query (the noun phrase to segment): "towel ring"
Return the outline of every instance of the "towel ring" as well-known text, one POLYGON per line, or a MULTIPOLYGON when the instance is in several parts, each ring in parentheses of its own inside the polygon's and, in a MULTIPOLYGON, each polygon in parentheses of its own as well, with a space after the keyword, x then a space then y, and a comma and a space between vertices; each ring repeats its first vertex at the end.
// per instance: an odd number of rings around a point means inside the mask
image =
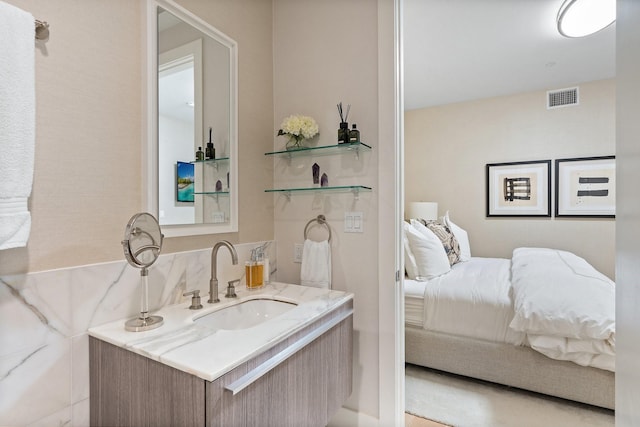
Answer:
POLYGON ((306 225, 304 229, 304 238, 306 241, 308 234, 308 230, 311 225, 315 222, 316 222, 321 225, 325 225, 328 231, 329 236, 328 239, 329 243, 331 240, 331 230, 329 225, 328 224, 324 215, 320 214, 315 218, 309 221, 306 225))

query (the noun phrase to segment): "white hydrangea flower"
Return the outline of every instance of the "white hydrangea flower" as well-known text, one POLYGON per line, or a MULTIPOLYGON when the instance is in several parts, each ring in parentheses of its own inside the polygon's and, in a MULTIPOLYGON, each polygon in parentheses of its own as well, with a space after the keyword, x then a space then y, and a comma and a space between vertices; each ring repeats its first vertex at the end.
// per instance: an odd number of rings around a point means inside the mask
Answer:
POLYGON ((292 115, 283 120, 281 127, 281 134, 289 134, 298 137, 302 136, 305 139, 309 139, 318 134, 319 129, 317 124, 314 119, 308 116, 292 115))

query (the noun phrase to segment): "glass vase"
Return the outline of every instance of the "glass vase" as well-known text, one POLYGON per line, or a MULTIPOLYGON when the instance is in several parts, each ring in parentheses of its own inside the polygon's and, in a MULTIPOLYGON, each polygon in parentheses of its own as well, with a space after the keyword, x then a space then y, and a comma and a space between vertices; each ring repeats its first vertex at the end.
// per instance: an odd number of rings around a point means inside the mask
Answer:
POLYGON ((303 148, 303 144, 302 143, 304 139, 303 137, 294 135, 290 135, 285 147, 287 151, 288 150, 295 150, 303 148))

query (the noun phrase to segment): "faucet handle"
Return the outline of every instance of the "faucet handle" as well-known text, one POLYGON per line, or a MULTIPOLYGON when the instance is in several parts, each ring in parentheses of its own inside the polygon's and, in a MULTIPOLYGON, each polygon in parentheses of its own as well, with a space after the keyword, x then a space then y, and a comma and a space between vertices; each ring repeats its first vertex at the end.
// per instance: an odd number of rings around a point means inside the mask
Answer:
POLYGON ((240 281, 240 279, 235 279, 237 280, 232 280, 228 282, 227 293, 226 291, 225 297, 228 298, 236 298, 237 296, 235 292, 235 283, 241 282, 240 281))
POLYGON ((202 309, 203 307, 201 303, 200 290, 196 289, 189 292, 183 293, 183 296, 187 296, 192 295, 192 300, 189 309, 192 310, 202 309))

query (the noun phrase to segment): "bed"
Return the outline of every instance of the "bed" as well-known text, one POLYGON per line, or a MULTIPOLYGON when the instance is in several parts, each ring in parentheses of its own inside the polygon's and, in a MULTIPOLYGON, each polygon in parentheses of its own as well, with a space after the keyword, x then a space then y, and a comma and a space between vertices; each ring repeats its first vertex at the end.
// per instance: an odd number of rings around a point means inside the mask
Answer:
POLYGON ((416 234, 424 234, 424 229, 414 222, 405 225, 405 263, 407 274, 405 281, 405 361, 409 363, 610 409, 614 409, 615 331, 614 311, 615 291, 613 282, 590 266, 586 261, 569 252, 545 248, 516 248, 511 259, 471 257, 466 235, 446 217, 438 221, 453 234, 458 229, 456 242, 442 240, 436 227, 430 242, 416 242, 416 234), (447 267, 441 253, 450 261, 450 251, 458 243, 458 259, 447 267))

